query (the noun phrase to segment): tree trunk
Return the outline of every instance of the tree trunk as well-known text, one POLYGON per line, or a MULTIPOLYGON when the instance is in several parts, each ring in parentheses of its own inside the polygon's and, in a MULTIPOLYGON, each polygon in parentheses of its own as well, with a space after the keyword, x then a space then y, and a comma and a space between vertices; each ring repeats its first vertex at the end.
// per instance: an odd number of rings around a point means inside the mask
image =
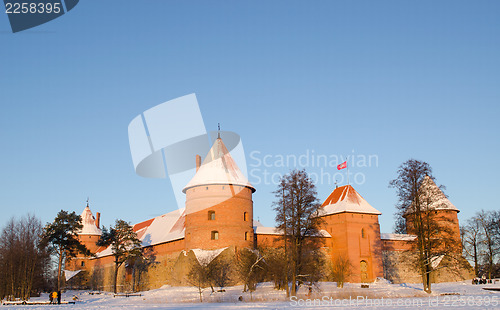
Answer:
POLYGON ((57 285, 57 289, 58 293, 60 290, 61 278, 62 264, 63 256, 63 252, 61 249, 59 252, 58 269, 57 285))
POLYGON ((114 279, 114 292, 116 295, 117 291, 117 279, 119 266, 116 262, 115 264, 114 279))
POLYGON ((474 242, 473 246, 474 252, 474 269, 475 277, 479 276, 478 275, 478 262, 477 245, 475 241, 474 242))

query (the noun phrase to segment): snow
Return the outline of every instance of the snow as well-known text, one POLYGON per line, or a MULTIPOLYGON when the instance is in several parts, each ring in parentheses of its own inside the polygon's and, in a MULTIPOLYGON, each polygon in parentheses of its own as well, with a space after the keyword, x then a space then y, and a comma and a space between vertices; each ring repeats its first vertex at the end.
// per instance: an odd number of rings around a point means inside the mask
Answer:
POLYGON ((222 252, 226 249, 228 248, 227 247, 213 250, 193 249, 192 250, 201 266, 206 266, 222 252))
POLYGON ((69 280, 80 272, 81 270, 72 271, 68 270, 64 270, 65 280, 67 281, 69 280))
POLYGON ((438 267, 444 257, 444 255, 440 255, 438 256, 433 257, 430 259, 431 265, 431 267, 434 268, 438 267))
POLYGON ((321 209, 320 208, 319 216, 322 216, 346 212, 360 213, 381 215, 381 212, 376 209, 369 204, 351 185, 347 185, 335 189, 325 201, 321 209))
POLYGON ((88 205, 87 205, 81 215, 83 228, 77 233, 80 235, 101 235, 102 233, 100 229, 95 225, 95 219, 88 205))
POLYGON ((282 235, 283 233, 278 229, 274 227, 255 226, 254 229, 255 234, 268 235, 282 235))
POLYGON ((385 233, 381 233, 381 239, 384 240, 394 240, 411 241, 415 240, 417 237, 418 236, 407 234, 399 234, 385 233))
MULTIPOLYGON (((62 301, 73 301, 73 296, 77 297, 76 304, 27 306, 17 305, 2 306, 7 309, 82 309, 86 310, 101 309, 241 309, 378 309, 422 309, 449 308, 461 310, 470 309, 500 309, 500 292, 483 290, 483 287, 500 287, 499 283, 484 285, 472 285, 470 281, 432 284, 432 294, 426 294, 423 290, 421 284, 390 284, 382 278, 373 283, 369 283, 369 288, 361 288, 359 283, 346 283, 344 289, 337 288, 334 282, 321 282, 314 286, 311 295, 308 297, 308 286, 301 286, 298 291, 297 299, 287 300, 284 291, 275 290, 272 283, 260 283, 254 293, 242 292, 242 285, 225 288, 225 292, 211 293, 211 289, 204 289, 203 294, 203 303, 199 303, 199 295, 196 287, 172 287, 167 285, 151 291, 141 292, 141 296, 121 297, 114 297, 112 293, 92 294, 87 291, 71 291, 63 292, 62 301), (241 295, 243 301, 237 301, 241 295)), ((30 301, 48 301, 48 293, 30 301)))
POLYGON ((187 189, 197 186, 219 184, 223 185, 226 184, 239 185, 251 188, 253 192, 255 189, 238 167, 221 139, 217 139, 207 155, 201 166, 193 178, 185 187, 183 190, 184 194, 187 189))
POLYGON ((141 239, 143 246, 148 246, 184 238, 185 234, 183 233, 185 232, 184 225, 174 225, 181 220, 183 221, 183 219, 185 208, 183 208, 160 216, 156 217, 153 221, 147 228, 145 232, 140 239, 141 239))

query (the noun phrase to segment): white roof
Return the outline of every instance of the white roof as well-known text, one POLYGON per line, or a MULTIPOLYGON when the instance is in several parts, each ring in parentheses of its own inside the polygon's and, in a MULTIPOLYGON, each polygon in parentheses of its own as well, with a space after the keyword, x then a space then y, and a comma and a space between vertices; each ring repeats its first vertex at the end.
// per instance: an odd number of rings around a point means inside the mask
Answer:
POLYGON ((381 233, 381 239, 386 240, 393 240, 410 241, 414 240, 418 237, 416 235, 404 234, 399 234, 385 233, 381 233))
POLYGON ((346 185, 341 187, 336 188, 325 201, 319 211, 319 216, 323 216, 337 213, 348 212, 380 215, 382 213, 376 209, 369 204, 351 185, 346 185))
POLYGON ((77 233, 80 235, 101 235, 102 231, 95 225, 95 219, 88 205, 87 205, 81 215, 83 228, 77 233))
POLYGON ((150 225, 145 228, 145 232, 141 234, 140 239, 142 243, 142 246, 148 246, 184 238, 185 234, 184 219, 184 212, 185 208, 184 208, 159 216, 154 219, 150 225))
POLYGON ((253 192, 255 189, 238 167, 220 138, 217 138, 199 169, 191 180, 182 191, 185 193, 187 189, 197 186, 220 184, 228 184, 245 186, 251 188, 253 192))
MULTIPOLYGON (((138 237, 141 242, 141 246, 144 247, 181 239, 183 239, 185 235, 185 227, 184 223, 185 215, 185 207, 140 223, 134 225, 134 230, 137 234, 138 237)), ((110 246, 96 254, 97 257, 112 255, 112 250, 110 246)))
MULTIPOLYGON (((282 231, 274 227, 273 227, 254 226, 254 232, 255 234, 266 235, 283 235, 282 231)), ((319 233, 315 236, 320 237, 331 237, 331 235, 325 230, 319 230, 319 233)))
MULTIPOLYGON (((430 204, 424 207, 429 210, 450 210, 460 212, 448 199, 446 196, 430 177, 426 176, 423 180, 420 189, 421 193, 420 197, 420 201, 424 202, 429 198, 430 204)), ((413 210, 413 206, 409 208, 407 213, 411 213, 413 210)))

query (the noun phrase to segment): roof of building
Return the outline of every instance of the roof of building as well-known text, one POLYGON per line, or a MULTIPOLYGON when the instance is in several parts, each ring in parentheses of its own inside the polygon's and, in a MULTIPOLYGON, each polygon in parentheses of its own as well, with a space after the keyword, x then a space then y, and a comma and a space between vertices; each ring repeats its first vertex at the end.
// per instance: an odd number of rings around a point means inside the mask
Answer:
POLYGON ((411 241, 416 239, 417 237, 416 235, 404 234, 399 234, 385 233, 381 233, 381 239, 384 240, 404 241, 411 241))
POLYGON ((102 231, 97 227, 95 223, 95 219, 90 209, 88 203, 81 215, 83 228, 78 232, 78 234, 83 235, 101 235, 102 231))
POLYGON ((221 138, 217 138, 199 169, 189 183, 184 187, 183 192, 185 193, 187 189, 198 186, 218 184, 228 184, 245 186, 249 188, 255 193, 255 189, 241 171, 225 146, 221 138))
MULTIPOLYGON (((136 233, 143 247, 155 245, 181 239, 183 239, 185 235, 185 207, 154 218, 133 225, 133 229, 136 233)), ((107 256, 112 254, 111 246, 99 248, 96 254, 97 257, 107 256)))
POLYGON ((372 214, 380 215, 382 213, 376 209, 369 204, 351 185, 346 185, 337 188, 333 191, 323 203, 320 209, 319 216, 323 216, 327 215, 340 213, 345 212, 372 214))
MULTIPOLYGON (((449 210, 459 212, 461 211, 453 205, 442 191, 429 176, 425 176, 422 182, 420 189, 422 193, 420 197, 420 201, 424 202, 426 210, 449 210), (429 201, 429 205, 426 205, 425 201, 429 201)), ((413 212, 413 205, 408 209, 407 213, 413 212)))
MULTIPOLYGON (((254 226, 254 230, 255 234, 260 235, 283 235, 282 231, 274 227, 254 226)), ((325 230, 319 230, 317 235, 314 236, 321 237, 331 237, 331 235, 325 230)))

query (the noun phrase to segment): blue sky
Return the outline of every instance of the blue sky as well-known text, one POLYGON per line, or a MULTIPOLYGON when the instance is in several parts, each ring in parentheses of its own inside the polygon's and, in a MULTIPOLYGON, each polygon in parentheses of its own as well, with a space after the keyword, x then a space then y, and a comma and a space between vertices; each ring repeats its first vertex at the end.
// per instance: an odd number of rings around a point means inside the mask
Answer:
MULTIPOLYGON (((460 209, 459 219, 463 221, 481 209, 498 210, 500 131, 500 1, 113 1, 82 1, 69 13, 53 21, 27 31, 11 34, 6 14, 0 14, 0 105, 1 172, 0 177, 1 226, 12 216, 34 213, 45 222, 50 221, 60 209, 82 211, 89 195, 92 210, 102 212, 102 223, 109 225, 118 217, 134 223, 177 209, 168 179, 143 179, 134 173, 127 137, 127 126, 136 115, 162 102, 191 93, 196 93, 207 129, 216 130, 219 121, 223 129, 237 132, 241 137, 251 166, 250 154, 299 156, 308 152, 326 155, 376 155, 379 163, 370 167, 352 167, 350 172, 363 174, 365 182, 354 186, 368 202, 383 213, 380 219, 382 232, 392 231, 395 191, 387 187, 402 162, 413 157, 430 163, 439 184, 444 184, 451 201, 460 209)), ((255 184, 254 213, 265 225, 273 225, 274 215, 271 209, 275 185, 255 184)), ((318 184, 319 200, 324 200, 335 186, 331 184, 318 184)), ((295 167, 268 167, 268 173, 286 172, 295 167)), ((337 173, 334 167, 324 167, 331 174, 337 173)))

